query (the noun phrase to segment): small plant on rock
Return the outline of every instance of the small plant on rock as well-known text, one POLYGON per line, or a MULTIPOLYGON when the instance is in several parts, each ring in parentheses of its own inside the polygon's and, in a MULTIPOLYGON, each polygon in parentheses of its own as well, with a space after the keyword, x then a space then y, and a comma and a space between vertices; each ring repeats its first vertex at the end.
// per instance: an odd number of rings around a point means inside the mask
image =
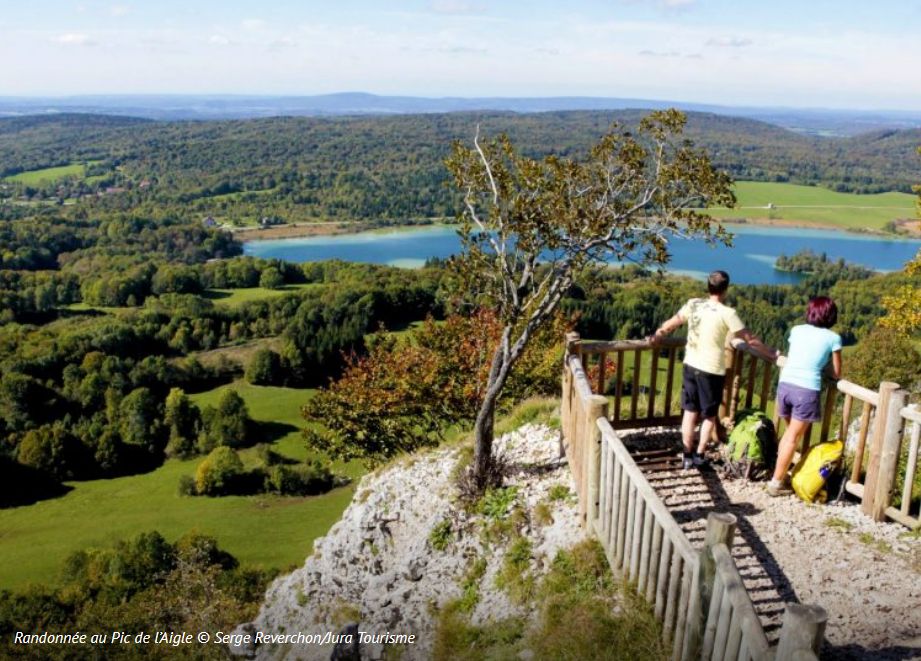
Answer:
POLYGON ((509 546, 504 559, 502 567, 496 578, 496 586, 500 589, 505 590, 513 600, 519 603, 527 603, 533 594, 536 579, 530 569, 532 557, 532 545, 529 539, 523 536, 518 536, 509 546))
POLYGON ((429 542, 432 548, 437 551, 443 551, 451 544, 452 526, 450 518, 445 518, 433 527, 429 535, 429 542))
POLYGON ((512 487, 496 488, 487 490, 477 504, 477 511, 486 517, 493 520, 500 520, 505 518, 508 513, 511 506, 515 503, 518 493, 517 487, 511 486, 512 487))

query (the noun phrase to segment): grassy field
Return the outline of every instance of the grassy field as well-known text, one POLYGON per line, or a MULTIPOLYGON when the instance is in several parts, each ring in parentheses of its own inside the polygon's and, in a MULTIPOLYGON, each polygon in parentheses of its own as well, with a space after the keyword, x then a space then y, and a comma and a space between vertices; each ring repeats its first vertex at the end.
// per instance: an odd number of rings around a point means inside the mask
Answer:
POLYGON ((290 284, 278 289, 273 290, 260 287, 231 289, 210 289, 204 295, 212 299, 217 305, 234 306, 251 301, 277 297, 315 287, 322 286, 316 283, 303 283, 301 284, 290 284))
MULTIPOLYGON (((40 185, 54 182, 65 178, 72 177, 84 178, 86 170, 85 164, 81 163, 74 163, 67 165, 22 172, 5 178, 5 180, 17 182, 27 185, 40 185)), ((101 176, 97 176, 96 179, 101 179, 101 176)))
MULTIPOLYGON (((326 533, 350 501, 354 486, 340 488, 318 497, 255 496, 211 498, 178 496, 177 487, 181 475, 192 475, 201 458, 185 461, 170 460, 151 473, 112 479, 72 483, 73 490, 62 497, 19 508, 0 510, 0 588, 12 588, 38 582, 55 583, 64 559, 74 551, 93 546, 101 546, 151 530, 160 530, 170 541, 192 530, 216 537, 221 545, 244 563, 257 566, 283 568, 301 563, 311 550, 313 540, 326 533)), ((221 390, 232 386, 246 399, 252 418, 272 424, 259 427, 259 440, 274 441, 279 452, 298 460, 308 455, 300 435, 300 407, 312 394, 312 390, 260 387, 236 383, 193 396, 200 405, 216 402, 221 390)), ((356 478, 362 472, 359 465, 338 466, 338 470, 356 478)), ((250 449, 243 454, 249 464, 255 459, 250 449)))
POLYGON ((869 195, 836 192, 823 188, 781 183, 772 183, 741 181, 736 183, 737 207, 733 209, 717 208, 708 211, 716 218, 745 218, 753 220, 781 220, 823 224, 851 230, 871 229, 882 230, 888 222, 901 218, 915 218, 917 196, 904 193, 893 192, 869 195), (775 205, 771 210, 769 204, 775 205))

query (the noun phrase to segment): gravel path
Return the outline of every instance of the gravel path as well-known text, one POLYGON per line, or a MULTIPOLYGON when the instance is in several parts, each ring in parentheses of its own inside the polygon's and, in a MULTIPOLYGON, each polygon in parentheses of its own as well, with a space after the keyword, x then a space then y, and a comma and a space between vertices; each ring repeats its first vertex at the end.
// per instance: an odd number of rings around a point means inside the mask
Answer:
MULTIPOLYGON (((892 523, 876 523, 861 514, 859 507, 849 503, 842 506, 808 505, 794 497, 770 498, 761 483, 725 479, 719 469, 686 471, 661 467, 646 474, 695 545, 701 545, 708 511, 730 511, 739 518, 732 552, 770 639, 776 639, 785 601, 820 604, 829 614, 823 659, 921 659, 921 536, 908 537, 905 527, 892 523)), ((681 440, 675 431, 644 432, 623 433, 624 442, 632 449, 678 448, 681 440)))

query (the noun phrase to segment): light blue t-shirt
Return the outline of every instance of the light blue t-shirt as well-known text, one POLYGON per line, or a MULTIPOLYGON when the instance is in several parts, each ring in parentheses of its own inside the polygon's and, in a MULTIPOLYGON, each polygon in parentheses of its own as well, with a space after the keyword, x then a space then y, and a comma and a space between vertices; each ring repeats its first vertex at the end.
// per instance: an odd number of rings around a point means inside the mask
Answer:
POLYGON ((792 327, 788 338, 789 348, 786 362, 781 372, 779 381, 817 391, 821 391, 821 374, 832 353, 842 349, 841 337, 833 331, 808 324, 792 327))

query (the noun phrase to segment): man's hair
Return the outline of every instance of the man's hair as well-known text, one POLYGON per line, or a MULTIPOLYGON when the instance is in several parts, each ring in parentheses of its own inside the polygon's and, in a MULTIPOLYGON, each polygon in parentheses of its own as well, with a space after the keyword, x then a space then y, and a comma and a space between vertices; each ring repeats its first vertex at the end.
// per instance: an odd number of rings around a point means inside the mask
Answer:
POLYGON ((730 281, 728 273, 722 270, 718 270, 710 273, 708 277, 707 285, 709 294, 714 295, 725 293, 729 287, 730 281))
POLYGON ((836 304, 831 298, 823 296, 818 296, 810 299, 807 307, 806 316, 806 320, 808 324, 822 328, 831 328, 837 322, 838 312, 836 304))

